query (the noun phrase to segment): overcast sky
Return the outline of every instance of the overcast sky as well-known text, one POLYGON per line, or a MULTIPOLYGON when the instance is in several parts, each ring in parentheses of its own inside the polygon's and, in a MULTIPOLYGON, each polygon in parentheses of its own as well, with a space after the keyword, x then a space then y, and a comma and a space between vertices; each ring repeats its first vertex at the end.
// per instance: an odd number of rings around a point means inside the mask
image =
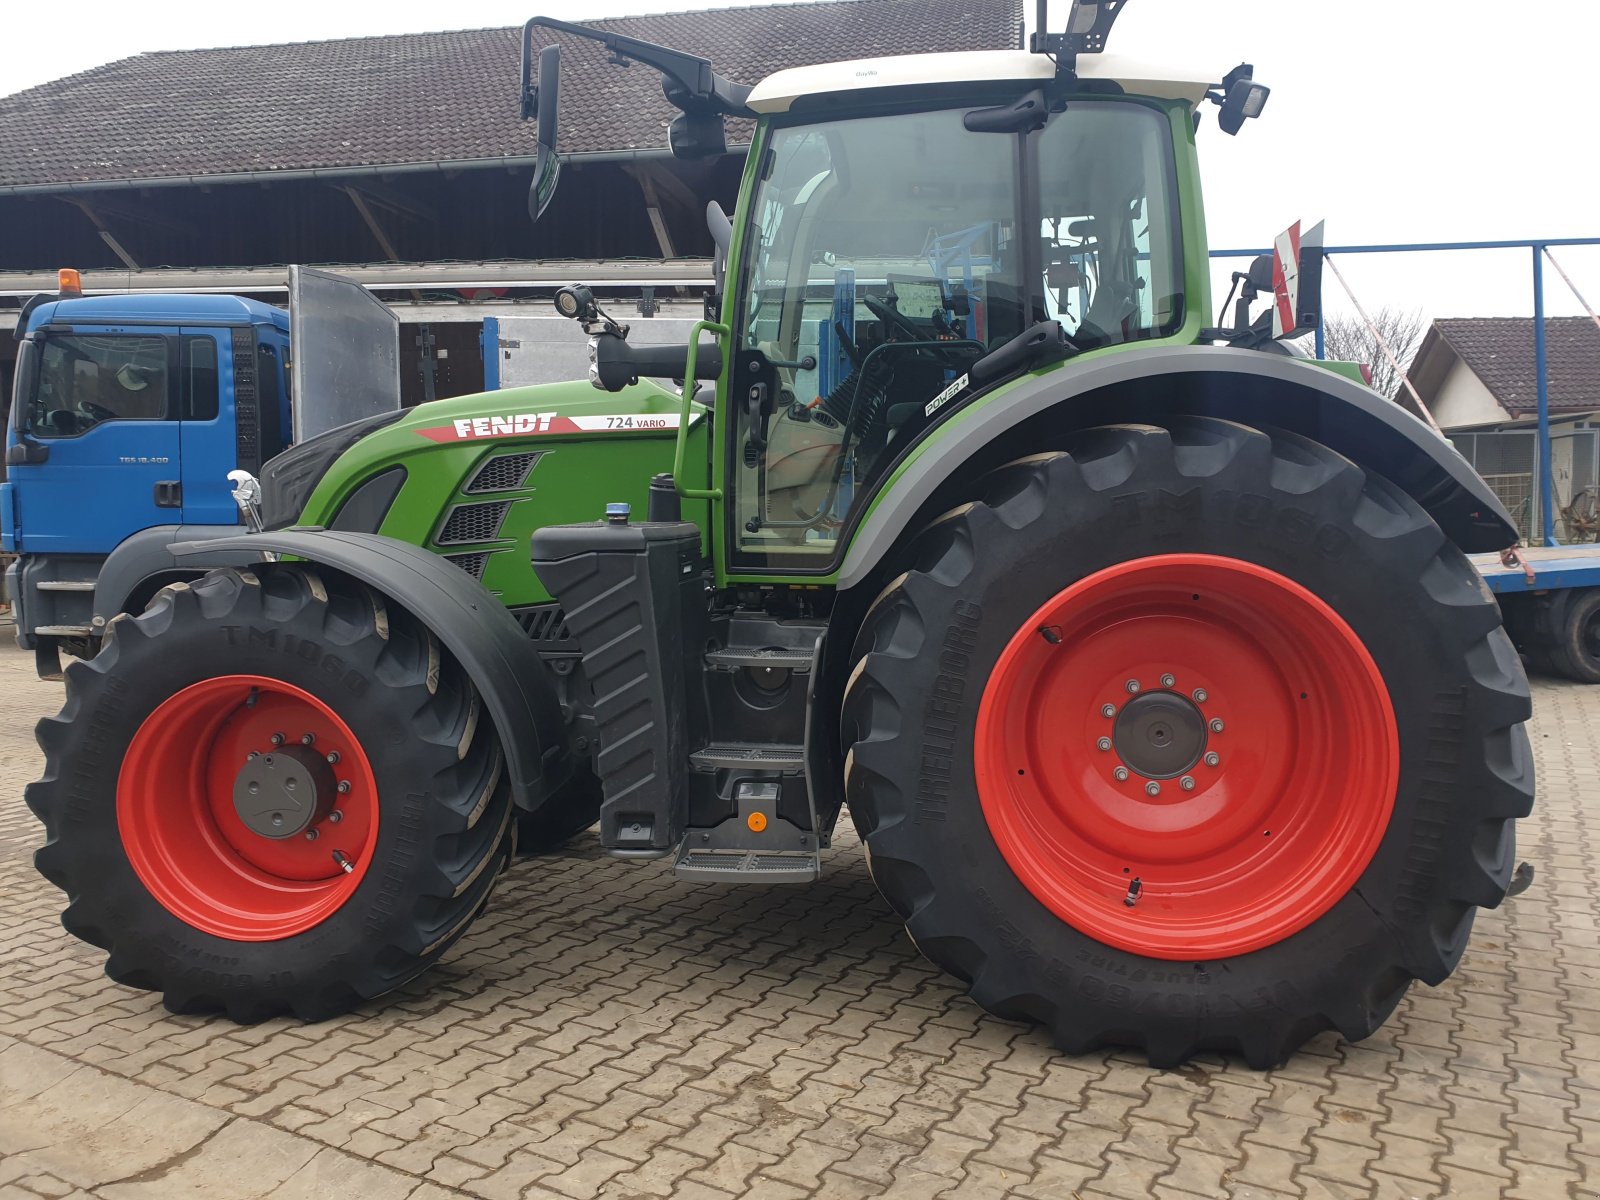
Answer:
MULTIPOLYGON (((1594 130, 1596 47, 1600 45, 1600 5, 1583 0, 1279 0, 1132 0, 1113 37, 1114 51, 1213 67, 1218 78, 1242 59, 1255 63, 1256 77, 1274 88, 1265 115, 1234 140, 1218 133, 1207 109, 1203 154, 1211 242, 1216 248, 1264 245, 1293 219, 1327 219, 1330 244, 1600 236, 1600 152, 1594 130)), ((716 0, 482 0, 458 6, 395 0, 374 7, 280 0, 269 6, 81 0, 70 6, 10 5, 0 40, 0 96, 135 53, 417 31, 473 25, 513 25, 537 13, 579 20, 636 13, 735 6, 716 0)), ((1428 316, 1531 315, 1528 251, 1345 257, 1341 266, 1364 305, 1421 307, 1428 316)), ((1555 251, 1591 304, 1600 304, 1600 247, 1555 251)), ((1555 272, 1546 272, 1550 312, 1581 312, 1555 272)), ((1324 285, 1330 310, 1347 307, 1332 278, 1324 285)))

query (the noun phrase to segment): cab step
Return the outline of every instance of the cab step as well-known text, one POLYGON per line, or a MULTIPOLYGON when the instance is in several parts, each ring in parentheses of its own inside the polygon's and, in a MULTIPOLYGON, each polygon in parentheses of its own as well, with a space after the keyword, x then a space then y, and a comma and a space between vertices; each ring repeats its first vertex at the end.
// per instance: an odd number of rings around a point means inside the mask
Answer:
POLYGON ((736 646, 710 651, 705 656, 706 663, 711 669, 724 670, 752 669, 757 670, 787 670, 799 674, 809 674, 812 667, 813 653, 811 648, 799 649, 760 648, 736 646))
POLYGON ((770 771, 784 773, 801 771, 804 765, 803 747, 791 744, 757 743, 729 743, 710 745, 690 755, 692 768, 701 771, 713 771, 721 769, 741 769, 770 771))
POLYGON ((686 840, 674 867, 676 877, 685 881, 730 884, 757 883, 812 883, 820 877, 820 857, 816 850, 787 852, 695 849, 686 840))

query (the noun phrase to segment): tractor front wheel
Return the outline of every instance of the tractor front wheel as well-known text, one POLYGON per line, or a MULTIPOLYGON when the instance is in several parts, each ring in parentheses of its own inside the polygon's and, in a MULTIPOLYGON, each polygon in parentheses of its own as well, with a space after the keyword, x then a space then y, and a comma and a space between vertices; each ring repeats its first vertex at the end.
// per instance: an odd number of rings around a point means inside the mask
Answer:
POLYGON ((1070 1052, 1113 1043, 1142 1047, 1156 1066, 1218 1048, 1270 1066, 1325 1028, 1358 1040, 1380 1026, 1414 979, 1439 983, 1459 961, 1476 907, 1498 904, 1511 878, 1514 822, 1531 804, 1527 685, 1492 598, 1465 559, 1410 497, 1314 441, 1211 419, 1089 430, 1062 451, 1031 456, 989 475, 972 501, 930 525, 866 617, 844 703, 847 796, 878 884, 926 955, 968 981, 976 1000, 1001 1016, 1039 1019, 1070 1052))
POLYGON ((68 668, 65 707, 37 729, 47 768, 26 797, 48 832, 36 866, 69 897, 62 924, 77 937, 108 950, 107 974, 124 984, 161 992, 172 1012, 219 1010, 244 1023, 287 1012, 309 1020, 332 1016, 405 983, 437 959, 481 910, 513 847, 511 802, 498 741, 471 682, 426 628, 361 586, 297 566, 275 565, 251 571, 226 570, 162 590, 142 615, 113 622, 100 655, 68 668))

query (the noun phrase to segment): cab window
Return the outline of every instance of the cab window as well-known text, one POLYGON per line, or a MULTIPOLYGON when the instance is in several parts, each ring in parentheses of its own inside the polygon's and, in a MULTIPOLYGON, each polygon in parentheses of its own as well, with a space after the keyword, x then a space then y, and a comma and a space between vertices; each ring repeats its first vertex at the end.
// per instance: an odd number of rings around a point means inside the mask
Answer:
POLYGON ((26 411, 26 432, 37 438, 76 437, 106 421, 177 419, 171 400, 168 339, 160 336, 105 335, 50 335, 42 342, 38 370, 26 411))

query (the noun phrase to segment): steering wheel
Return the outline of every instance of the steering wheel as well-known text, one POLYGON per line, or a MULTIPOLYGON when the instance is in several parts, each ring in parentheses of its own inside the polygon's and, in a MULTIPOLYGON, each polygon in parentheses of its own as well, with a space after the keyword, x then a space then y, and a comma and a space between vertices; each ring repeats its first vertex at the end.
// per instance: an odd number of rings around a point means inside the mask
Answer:
POLYGON ((908 317, 884 303, 868 296, 862 296, 862 303, 888 328, 894 329, 910 340, 919 341, 929 340, 929 334, 908 317))
POLYGON ((76 406, 80 412, 98 422, 117 419, 118 414, 97 404, 87 401, 79 401, 76 406))

